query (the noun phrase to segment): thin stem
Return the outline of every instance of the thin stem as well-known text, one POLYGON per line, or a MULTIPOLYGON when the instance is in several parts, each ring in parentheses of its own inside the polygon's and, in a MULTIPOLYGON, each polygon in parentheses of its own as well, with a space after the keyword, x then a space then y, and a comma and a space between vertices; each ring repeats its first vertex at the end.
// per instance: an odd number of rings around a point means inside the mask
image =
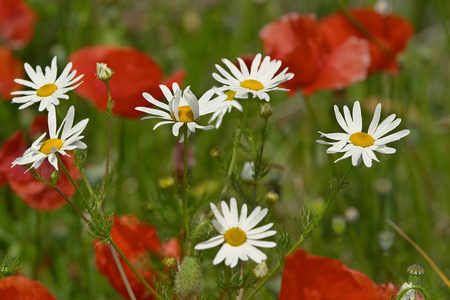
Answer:
POLYGON ((108 97, 107 103, 108 111, 107 115, 108 117, 108 124, 107 143, 106 162, 105 166, 105 170, 100 196, 101 201, 103 201, 105 190, 106 180, 108 176, 109 172, 110 157, 111 141, 111 135, 112 107, 112 102, 109 84, 109 80, 105 80, 107 81, 104 81, 106 85, 108 97))
POLYGON ((259 153, 256 158, 254 169, 254 173, 253 194, 253 209, 256 205, 256 201, 257 189, 260 178, 261 166, 262 168, 263 155, 266 139, 268 120, 268 118, 264 118, 264 123, 261 135, 262 143, 259 150, 260 150, 259 153))
POLYGON ((150 285, 136 269, 126 257, 111 237, 109 241, 109 242, 114 248, 121 257, 130 268, 133 272, 146 287, 153 295, 156 299, 163 300, 163 299, 150 285))
POLYGON ((188 212, 188 157, 188 129, 187 125, 183 125, 184 147, 184 157, 183 180, 183 191, 182 191, 183 209, 184 225, 185 229, 186 241, 189 241, 190 233, 189 223, 188 212))
POLYGON ((237 136, 234 143, 231 161, 229 167, 227 174, 221 194, 220 199, 223 199, 230 183, 230 181, 234 167, 236 158, 237 152, 239 148, 240 141, 242 133, 242 128, 238 128, 237 136))
POLYGON ((52 184, 46 183, 49 185, 70 205, 75 211, 83 220, 87 225, 89 222, 89 221, 79 209, 63 194, 61 190, 59 190, 56 186, 50 185, 52 184))
POLYGON ((75 181, 71 175, 68 171, 61 159, 59 155, 60 154, 56 154, 56 156, 58 160, 58 162, 61 167, 61 168, 68 178, 76 190, 80 195, 83 199, 84 200, 86 201, 86 199, 81 191, 75 181))
POLYGON ((93 190, 84 170, 85 169, 81 169, 80 172, 82 176, 83 182, 84 182, 86 187, 88 191, 91 196, 93 195, 93 190))
POLYGON ((117 252, 112 245, 109 245, 109 247, 113 256, 115 262, 125 286, 129 296, 131 300, 136 300, 136 298, 131 287, 124 271, 121 263, 117 254, 117 252))

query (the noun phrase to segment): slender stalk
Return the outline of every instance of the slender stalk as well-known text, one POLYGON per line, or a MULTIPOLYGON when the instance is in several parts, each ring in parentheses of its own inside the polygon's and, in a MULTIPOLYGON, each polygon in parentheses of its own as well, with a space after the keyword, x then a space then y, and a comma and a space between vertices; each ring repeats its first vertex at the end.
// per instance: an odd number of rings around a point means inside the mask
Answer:
POLYGON ((89 221, 79 209, 63 194, 61 190, 59 190, 56 186, 50 185, 52 184, 46 183, 48 184, 69 204, 75 211, 83 220, 87 225, 89 222, 89 221))
POLYGON ((257 189, 260 178, 261 166, 262 168, 263 155, 266 139, 268 120, 268 118, 264 118, 264 123, 261 135, 262 141, 262 143, 260 147, 259 152, 256 158, 254 169, 253 198, 253 208, 255 208, 256 204, 257 189))
POLYGON ((239 128, 237 133, 237 137, 235 138, 235 142, 233 148, 232 156, 228 171, 227 170, 227 175, 225 179, 224 185, 221 194, 220 199, 223 199, 228 188, 230 183, 230 181, 234 167, 236 158, 237 152, 239 148, 240 141, 242 133, 242 128, 239 128))
POLYGON ((129 295, 131 300, 136 300, 136 298, 133 292, 125 273, 123 269, 123 267, 119 259, 117 252, 112 245, 109 245, 109 247, 113 256, 114 260, 125 285, 127 291, 129 295))
POLYGON ((153 295, 156 299, 163 300, 163 299, 150 285, 136 269, 126 257, 117 245, 112 238, 109 241, 110 245, 115 249, 120 256, 130 268, 133 272, 146 287, 153 295))
POLYGON ((112 116, 112 101, 109 84, 109 80, 107 80, 103 82, 105 82, 107 90, 108 98, 107 102, 108 112, 107 114, 108 118, 107 142, 106 162, 105 166, 105 170, 100 196, 101 201, 103 201, 105 190, 106 180, 108 176, 109 172, 110 159, 111 139, 111 130, 112 124, 111 126, 112 116))
POLYGON ((185 232, 186 237, 186 241, 189 241, 190 233, 189 223, 188 208, 188 153, 188 129, 187 125, 183 125, 184 147, 184 159, 183 180, 183 184, 182 188, 183 188, 182 194, 183 208, 183 213, 185 232))
POLYGON ((83 182, 84 182, 86 187, 88 191, 91 196, 93 195, 93 190, 91 186, 84 170, 85 169, 81 169, 80 172, 82 176, 83 182))
POLYGON ((80 196, 86 201, 86 199, 81 191, 75 181, 71 175, 68 171, 61 159, 59 155, 60 154, 56 154, 56 156, 58 160, 59 165, 70 181, 80 196))

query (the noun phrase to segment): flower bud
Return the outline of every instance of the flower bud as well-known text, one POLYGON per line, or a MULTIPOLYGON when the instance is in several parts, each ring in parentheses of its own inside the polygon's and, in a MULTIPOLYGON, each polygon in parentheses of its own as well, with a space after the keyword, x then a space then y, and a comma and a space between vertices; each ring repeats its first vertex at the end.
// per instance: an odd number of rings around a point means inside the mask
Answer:
POLYGON ((169 176, 168 177, 162 178, 161 177, 158 181, 158 186, 162 189, 168 189, 174 187, 175 183, 175 179, 173 177, 169 176))
POLYGON ((256 278, 261 279, 267 276, 269 272, 269 271, 265 262, 265 261, 260 262, 262 263, 257 264, 255 268, 253 270, 253 274, 256 278))
POLYGON ((319 197, 310 201, 309 204, 313 212, 317 215, 321 215, 323 212, 325 208, 325 203, 323 199, 319 197))
POLYGON ((250 184, 254 182, 254 176, 255 172, 254 167, 254 163, 252 162, 245 162, 245 163, 242 169, 240 177, 244 183, 250 184))
POLYGON ((211 149, 210 152, 211 157, 216 158, 220 157, 221 154, 219 149, 216 147, 215 147, 211 149))
POLYGON ((338 215, 332 218, 332 228, 334 233, 338 235, 342 235, 345 231, 346 227, 346 222, 344 218, 342 216, 338 215))
POLYGON ((204 285, 204 280, 200 264, 197 258, 193 257, 185 257, 180 267, 180 271, 176 274, 175 283, 175 290, 178 297, 182 299, 194 299, 200 294, 203 289, 204 285))
POLYGON ((412 265, 407 268, 407 272, 409 273, 409 281, 417 285, 420 285, 421 278, 424 273, 424 268, 417 264, 413 264, 415 265, 412 265))
POLYGON ((163 261, 164 266, 170 269, 175 268, 177 265, 177 259, 176 261, 175 257, 171 256, 169 257, 165 257, 163 261))
POLYGON ((56 184, 57 184, 60 172, 61 171, 56 171, 52 172, 52 173, 50 177, 52 184, 56 186, 56 184))
POLYGON ((272 191, 268 192, 265 196, 265 200, 267 203, 272 205, 278 202, 279 198, 279 195, 276 193, 272 191))
POLYGON ((404 295, 400 298, 398 298, 396 299, 403 300, 415 300, 416 298, 416 290, 414 289, 410 289, 404 293, 404 289, 405 290, 412 287, 414 285, 410 282, 404 282, 397 294, 397 296, 398 296, 402 294, 404 295))
POLYGON ((273 111, 269 103, 262 103, 260 107, 260 116, 265 119, 267 119, 272 115, 273 111))
POLYGON ((100 80, 105 81, 107 81, 113 76, 114 72, 104 63, 97 63, 96 73, 96 77, 100 80))
POLYGON ((386 252, 390 250, 393 245, 395 238, 395 236, 393 232, 389 231, 381 231, 383 232, 379 232, 378 237, 379 244, 382 250, 386 252))
POLYGON ((359 210, 354 207, 349 207, 345 212, 345 217, 347 221, 347 222, 352 223, 356 223, 359 219, 359 210))

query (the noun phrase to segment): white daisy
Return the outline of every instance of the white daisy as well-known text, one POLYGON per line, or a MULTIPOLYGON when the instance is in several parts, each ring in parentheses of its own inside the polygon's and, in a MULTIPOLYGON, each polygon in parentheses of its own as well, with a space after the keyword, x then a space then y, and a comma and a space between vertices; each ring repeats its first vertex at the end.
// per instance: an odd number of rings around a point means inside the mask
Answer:
POLYGON ((226 59, 222 59, 223 63, 227 66, 231 73, 231 74, 223 68, 216 64, 216 67, 221 74, 213 73, 212 76, 225 86, 220 89, 221 91, 230 90, 236 91, 239 96, 244 96, 249 93, 262 100, 270 101, 270 98, 267 92, 277 90, 288 91, 288 89, 277 87, 281 84, 293 78, 294 74, 292 73, 287 73, 288 68, 286 68, 276 76, 275 75, 281 67, 281 61, 277 60, 270 60, 270 56, 265 56, 261 63, 262 54, 256 54, 249 71, 242 58, 237 58, 239 63, 240 69, 236 67, 233 63, 226 59))
POLYGON ((397 294, 398 295, 400 295, 404 290, 409 289, 405 294, 404 294, 400 300, 415 300, 416 298, 416 290, 414 289, 410 289, 414 285, 410 282, 404 282, 397 294))
POLYGON ((225 260, 225 264, 231 267, 235 267, 239 260, 246 261, 250 258, 258 264, 267 259, 266 255, 256 247, 271 248, 276 246, 276 242, 266 241, 260 241, 264 238, 275 235, 277 231, 269 230, 273 225, 272 223, 257 228, 253 228, 268 214, 268 208, 262 209, 258 206, 247 217, 247 204, 243 205, 239 217, 236 200, 231 198, 229 208, 226 202, 221 201, 222 215, 215 205, 211 203, 210 205, 216 219, 212 221, 214 227, 221 234, 195 246, 195 250, 202 250, 212 248, 217 246, 223 244, 214 259, 212 264, 216 265, 225 260))
POLYGON ((56 170, 58 170, 57 153, 64 155, 69 155, 64 151, 78 149, 86 149, 87 145, 80 140, 84 137, 81 134, 90 119, 84 119, 73 126, 75 111, 73 106, 70 107, 66 116, 57 131, 55 107, 50 105, 48 117, 49 139, 43 141, 47 133, 42 134, 31 146, 30 148, 26 150, 22 156, 18 158, 12 163, 12 168, 16 165, 27 165, 33 163, 27 171, 32 168, 38 168, 46 158, 53 165, 56 170), (62 134, 60 134, 62 129, 62 134))
POLYGON ((76 88, 81 82, 75 85, 73 85, 83 77, 83 74, 75 78, 76 70, 70 73, 72 66, 72 62, 68 63, 59 77, 57 79, 57 58, 54 57, 50 67, 45 67, 45 76, 40 66, 36 66, 36 71, 27 63, 24 64, 25 69, 31 81, 20 79, 15 79, 15 82, 33 89, 34 90, 22 91, 17 91, 10 93, 13 95, 22 95, 19 97, 14 97, 12 100, 13 103, 23 103, 18 109, 23 109, 36 103, 40 102, 39 107, 39 111, 48 110, 51 106, 60 104, 59 99, 68 99, 67 92, 76 88))
POLYGON ((241 104, 236 100, 234 99, 242 99, 246 97, 244 97, 236 95, 236 91, 229 90, 225 92, 218 90, 216 90, 216 94, 220 96, 225 95, 228 97, 225 100, 224 105, 221 109, 214 112, 209 122, 210 123, 217 119, 216 124, 216 128, 219 128, 222 122, 223 118, 226 113, 230 113, 233 107, 242 112, 243 108, 241 104))
POLYGON ((332 146, 326 150, 328 154, 346 152, 343 156, 335 161, 336 162, 351 156, 353 166, 358 166, 362 160, 367 167, 372 167, 372 160, 379 162, 374 151, 384 154, 391 154, 397 151, 393 148, 385 146, 387 144, 400 139, 411 133, 407 129, 385 136, 388 133, 395 129, 401 122, 400 118, 396 119, 396 115, 392 114, 379 124, 381 109, 381 103, 377 105, 367 133, 362 132, 362 120, 360 103, 356 101, 353 106, 353 118, 348 107, 344 105, 344 118, 340 113, 338 108, 335 104, 334 108, 337 121, 345 133, 330 133, 328 134, 320 132, 321 136, 334 140, 333 142, 318 140, 316 142, 332 146))
MULTIPOLYGON (((216 91, 210 90, 205 93, 198 100, 188 86, 183 92, 179 87, 177 83, 173 83, 172 87, 173 93, 165 85, 160 85, 160 87, 168 103, 168 105, 157 100, 147 93, 143 93, 143 97, 154 106, 160 109, 144 107, 137 107, 134 109, 151 115, 141 119, 150 119, 159 118, 164 120, 154 125, 153 130, 162 125, 169 124, 173 124, 172 130, 173 136, 178 136, 181 126, 186 125, 188 129, 188 136, 197 129, 208 130, 215 128, 213 125, 202 126, 197 123, 200 117, 217 111, 223 108, 226 95, 218 96, 211 99, 216 91)), ((184 136, 179 140, 183 143, 184 136)))

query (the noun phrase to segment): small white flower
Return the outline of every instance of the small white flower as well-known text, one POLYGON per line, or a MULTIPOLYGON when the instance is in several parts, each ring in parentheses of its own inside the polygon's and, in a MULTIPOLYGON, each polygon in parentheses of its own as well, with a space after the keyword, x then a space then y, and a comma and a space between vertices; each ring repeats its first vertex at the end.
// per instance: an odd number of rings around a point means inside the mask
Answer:
POLYGON ((258 264, 267 259, 267 255, 255 247, 270 248, 277 246, 275 242, 267 241, 262 241, 261 239, 275 235, 277 231, 269 230, 273 225, 273 222, 257 228, 253 228, 268 214, 268 209, 262 209, 258 206, 247 217, 247 204, 242 205, 240 216, 238 210, 236 200, 231 198, 229 207, 225 201, 221 201, 222 215, 215 205, 211 203, 210 205, 216 219, 212 221, 214 227, 220 234, 204 242, 200 243, 195 246, 195 250, 202 250, 212 248, 217 246, 223 244, 212 262, 214 266, 225 260, 225 264, 231 267, 235 267, 239 260, 246 261, 250 258, 258 264))
POLYGON ((96 66, 96 76, 99 80, 106 81, 110 79, 114 74, 114 72, 104 63, 97 63, 96 66))
MULTIPOLYGON (((416 300, 416 290, 414 289, 410 289, 404 294, 400 300, 416 300)), ((397 294, 398 295, 403 291, 413 286, 414 285, 410 282, 404 282, 399 291, 397 294)))
MULTIPOLYGON (((186 125, 188 129, 188 136, 197 129, 208 130, 215 128, 213 125, 202 126, 197 123, 200 117, 217 111, 222 109, 226 95, 219 96, 215 98, 211 99, 216 91, 210 90, 203 94, 198 100, 188 86, 183 92, 179 87, 177 83, 173 83, 172 87, 173 93, 165 85, 160 85, 160 87, 168 103, 168 105, 157 100, 147 93, 143 93, 143 97, 154 106, 160 109, 144 107, 136 107, 136 110, 141 111, 150 115, 142 118, 142 120, 158 118, 164 120, 154 125, 153 130, 162 125, 169 124, 173 124, 172 130, 173 136, 178 136, 181 126, 186 125)), ((184 136, 181 137, 180 142, 184 142, 184 136)))
POLYGON ((329 154, 346 152, 343 156, 335 161, 336 162, 351 156, 353 166, 358 166, 362 160, 367 167, 372 167, 372 160, 379 161, 374 152, 375 151, 384 154, 392 154, 396 152, 396 149, 385 146, 387 144, 400 139, 408 135, 410 131, 405 129, 387 136, 385 135, 395 129, 401 122, 400 118, 396 119, 396 115, 392 114, 379 124, 381 109, 381 103, 377 105, 367 133, 362 132, 362 120, 360 104, 356 101, 353 106, 353 118, 348 107, 344 105, 344 118, 336 105, 334 107, 336 118, 339 124, 346 133, 330 133, 328 134, 320 132, 321 137, 325 137, 335 141, 332 142, 320 140, 316 142, 332 146, 326 150, 329 154))
POLYGON ((222 122, 223 118, 226 113, 230 113, 233 107, 242 112, 243 108, 241 104, 236 100, 234 99, 242 99, 246 97, 239 97, 236 93, 235 91, 229 90, 225 92, 218 90, 216 90, 216 94, 220 96, 226 95, 227 97, 224 102, 224 106, 221 109, 214 112, 209 122, 210 123, 217 119, 216 124, 216 128, 219 128, 222 122))
POLYGON ((242 58, 238 58, 240 69, 236 67, 233 63, 226 59, 222 59, 223 63, 229 68, 231 74, 223 68, 216 64, 216 67, 220 74, 216 73, 212 74, 215 79, 225 86, 219 89, 223 91, 229 90, 233 90, 240 96, 245 96, 249 93, 262 100, 270 101, 270 98, 267 92, 279 90, 280 91, 288 91, 288 89, 277 87, 282 83, 286 82, 294 77, 294 73, 287 73, 288 68, 286 68, 276 76, 275 75, 281 67, 281 61, 277 60, 271 60, 269 56, 265 56, 261 63, 262 54, 256 54, 249 71, 242 58))
POLYGON ((254 164, 253 162, 245 162, 240 175, 241 179, 245 182, 253 182, 254 180, 255 171, 254 164))
POLYGON ((23 103, 18 109, 23 109, 36 103, 40 102, 39 107, 39 111, 47 110, 54 105, 59 105, 59 99, 68 99, 67 92, 74 89, 79 86, 81 82, 75 85, 73 85, 83 77, 83 74, 75 78, 76 70, 70 73, 72 66, 72 62, 68 63, 59 77, 57 79, 57 58, 54 57, 50 67, 45 67, 45 76, 40 66, 36 66, 36 71, 27 63, 24 64, 25 69, 31 81, 20 79, 15 79, 15 82, 33 89, 34 90, 22 91, 17 91, 10 93, 13 95, 22 95, 19 97, 14 97, 12 100, 13 103, 23 103))
POLYGON ((53 165, 56 170, 58 170, 57 152, 63 155, 68 155, 65 151, 77 149, 86 149, 87 145, 80 140, 84 137, 81 134, 90 119, 84 119, 73 126, 75 111, 73 106, 70 107, 66 116, 57 131, 55 107, 50 105, 48 119, 49 134, 50 138, 42 142, 47 133, 42 134, 31 146, 30 148, 26 150, 22 156, 18 158, 12 163, 12 168, 16 165, 27 165, 33 163, 27 171, 32 168, 38 168, 46 158, 53 165))

